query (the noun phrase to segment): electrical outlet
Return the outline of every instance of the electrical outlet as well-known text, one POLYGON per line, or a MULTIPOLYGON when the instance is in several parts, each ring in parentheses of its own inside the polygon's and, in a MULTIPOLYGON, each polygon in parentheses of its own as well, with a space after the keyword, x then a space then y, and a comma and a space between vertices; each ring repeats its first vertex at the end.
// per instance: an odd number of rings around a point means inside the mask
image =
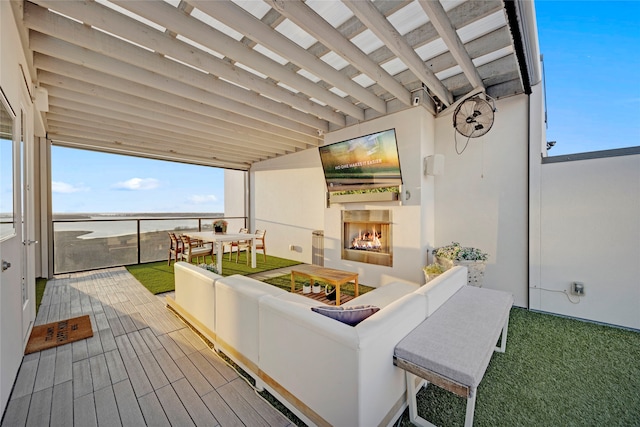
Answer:
POLYGON ((585 295, 584 283, 582 282, 573 282, 572 286, 571 291, 574 295, 583 296, 585 295))

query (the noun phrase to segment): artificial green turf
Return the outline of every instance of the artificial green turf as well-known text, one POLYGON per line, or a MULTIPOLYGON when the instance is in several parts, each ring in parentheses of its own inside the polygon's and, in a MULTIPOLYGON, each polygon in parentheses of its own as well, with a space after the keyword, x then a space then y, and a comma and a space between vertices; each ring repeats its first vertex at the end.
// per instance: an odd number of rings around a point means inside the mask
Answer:
POLYGON ((36 304, 36 314, 38 313, 39 307, 41 303, 45 289, 47 281, 47 279, 45 278, 37 278, 36 281, 35 294, 36 292, 35 298, 36 298, 35 302, 36 304))
MULTIPOLYGON (((640 333, 617 328, 513 308, 510 317, 506 353, 494 353, 484 377, 478 388, 474 421, 474 426, 640 426, 640 333)), ((439 426, 460 426, 464 424, 466 400, 430 384, 418 393, 418 406, 420 416, 439 426)), ((399 425, 410 426, 406 410, 399 425)))
MULTIPOLYGON (((168 292, 175 290, 174 277, 174 262, 170 266, 164 261, 150 263, 126 266, 129 272, 153 294, 168 292)), ((285 259, 272 256, 267 256, 265 262, 261 253, 256 256, 257 266, 254 270, 250 265, 246 265, 246 256, 244 252, 240 254, 238 263, 235 262, 235 254, 232 258, 232 261, 228 261, 228 254, 222 258, 222 275, 227 276, 237 274, 244 275, 253 274, 261 272, 300 264, 300 262, 285 259)), ((205 263, 215 263, 215 257, 212 258, 207 256, 205 263)))

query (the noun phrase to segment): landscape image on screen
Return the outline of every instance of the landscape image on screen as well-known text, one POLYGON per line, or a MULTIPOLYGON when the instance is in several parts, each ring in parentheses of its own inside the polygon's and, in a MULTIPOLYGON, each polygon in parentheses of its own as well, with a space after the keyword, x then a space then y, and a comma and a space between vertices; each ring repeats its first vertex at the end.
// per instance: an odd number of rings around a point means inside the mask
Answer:
POLYGON ((345 189, 381 187, 402 185, 402 182, 395 130, 391 129, 319 147, 320 155, 327 184, 329 191, 337 191, 345 189))

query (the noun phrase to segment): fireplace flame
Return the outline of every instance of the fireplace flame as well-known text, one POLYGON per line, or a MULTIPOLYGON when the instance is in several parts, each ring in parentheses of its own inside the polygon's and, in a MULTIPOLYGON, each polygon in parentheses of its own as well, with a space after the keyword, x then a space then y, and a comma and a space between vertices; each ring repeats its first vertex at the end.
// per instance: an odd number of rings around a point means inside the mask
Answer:
POLYGON ((353 238, 351 242, 351 249, 372 250, 379 250, 382 246, 380 239, 381 235, 374 227, 371 231, 365 231, 359 230, 358 235, 353 238))

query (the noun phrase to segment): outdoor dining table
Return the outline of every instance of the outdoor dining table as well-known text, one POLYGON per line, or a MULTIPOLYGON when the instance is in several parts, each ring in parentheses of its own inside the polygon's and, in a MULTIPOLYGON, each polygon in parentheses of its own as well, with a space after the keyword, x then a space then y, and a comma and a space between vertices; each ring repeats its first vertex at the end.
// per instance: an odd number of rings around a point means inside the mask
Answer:
POLYGON ((203 241, 212 243, 216 252, 216 265, 218 274, 222 274, 222 267, 223 247, 225 242, 244 241, 251 240, 251 267, 256 269, 256 255, 254 235, 249 233, 216 233, 212 231, 208 231, 204 232, 191 232, 183 233, 193 239, 198 239, 203 241))

